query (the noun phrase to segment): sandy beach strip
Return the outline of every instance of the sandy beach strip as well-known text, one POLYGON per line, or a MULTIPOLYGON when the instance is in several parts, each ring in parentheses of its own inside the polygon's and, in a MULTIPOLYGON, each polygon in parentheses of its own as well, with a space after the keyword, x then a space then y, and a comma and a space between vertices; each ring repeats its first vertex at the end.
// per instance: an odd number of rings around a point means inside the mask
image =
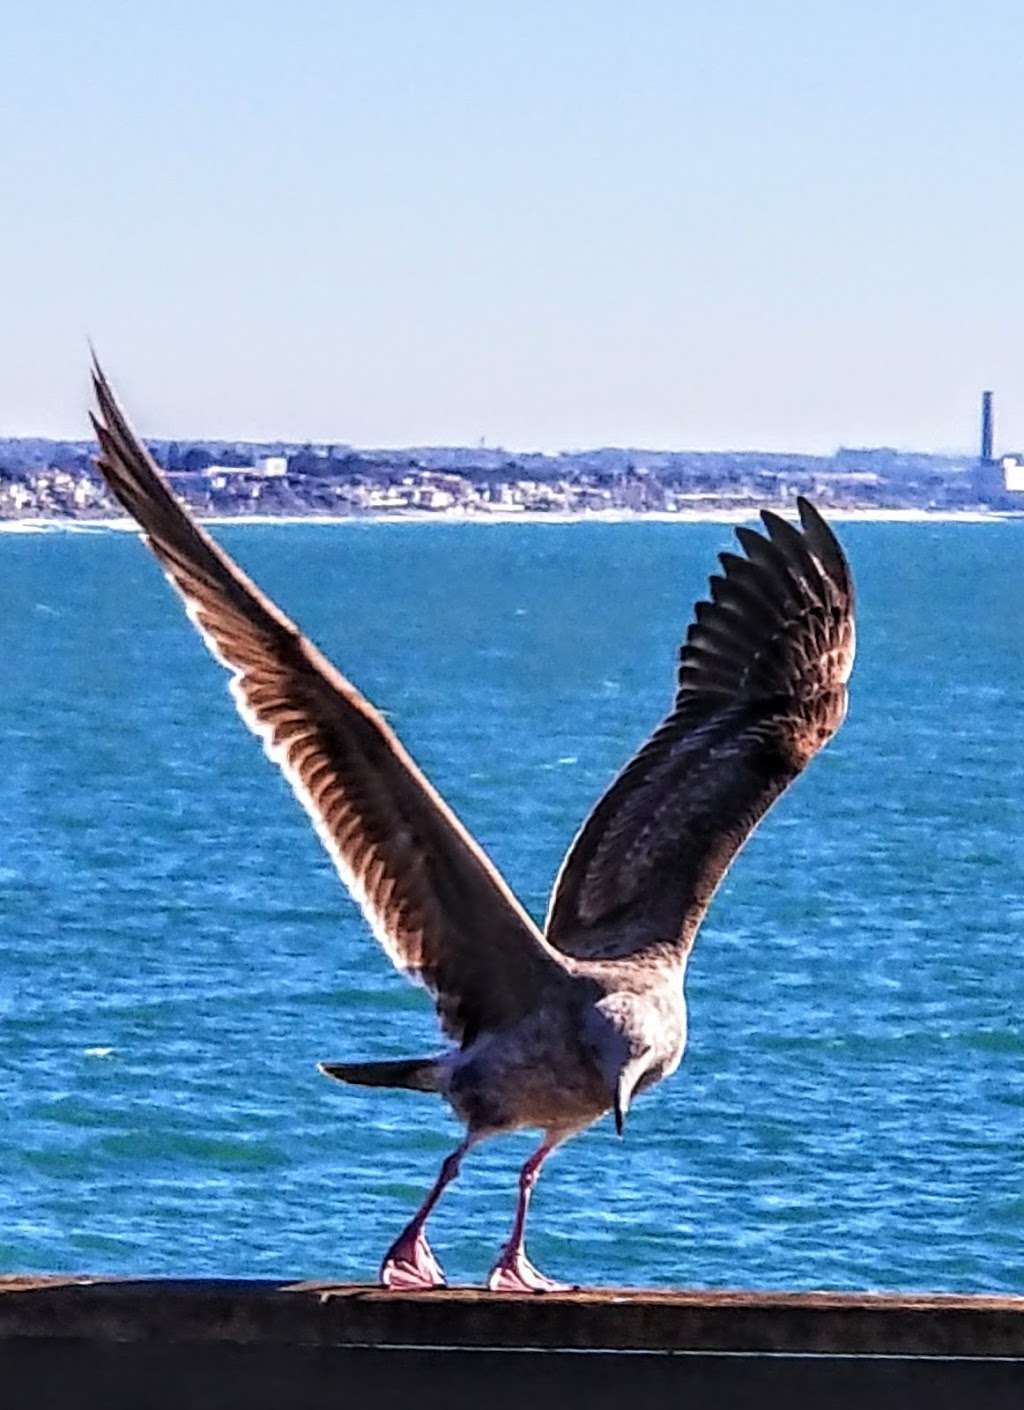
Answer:
MULTIPOLYGON (((451 511, 411 511, 398 513, 355 515, 319 514, 280 515, 254 514, 197 516, 204 524, 219 526, 404 524, 415 523, 500 525, 513 524, 606 524, 629 523, 689 524, 729 524, 755 522, 761 506, 665 512, 637 512, 626 510, 601 510, 575 514, 531 511, 486 514, 451 511)), ((835 522, 920 523, 994 523, 1024 518, 1024 512, 988 510, 934 510, 914 508, 833 508, 823 504, 822 509, 835 522)), ((23 533, 120 531, 137 532, 135 523, 126 517, 92 519, 57 516, 53 517, 0 520, 0 532, 23 533)), ((779 505, 764 505, 778 511, 779 505)))

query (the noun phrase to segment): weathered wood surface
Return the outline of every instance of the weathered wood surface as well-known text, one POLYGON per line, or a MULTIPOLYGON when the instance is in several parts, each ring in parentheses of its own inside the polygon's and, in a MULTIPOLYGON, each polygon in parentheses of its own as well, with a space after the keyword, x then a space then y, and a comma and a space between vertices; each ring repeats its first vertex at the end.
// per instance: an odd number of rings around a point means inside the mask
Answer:
POLYGON ((0 1277, 0 1337, 80 1337, 126 1341, 269 1343, 513 1349, 767 1352, 1024 1358, 1024 1297, 671 1291, 587 1289, 535 1296, 495 1294, 473 1288, 454 1288, 432 1293, 397 1294, 372 1286, 237 1280, 133 1280, 78 1277, 0 1277))
POLYGON ((55 1410, 71 1407, 144 1410, 186 1405, 209 1410, 318 1405, 415 1404, 416 1410, 481 1402, 490 1410, 511 1406, 537 1410, 585 1397, 589 1405, 635 1410, 685 1401, 689 1410, 711 1405, 789 1407, 811 1397, 835 1410, 963 1406, 971 1397, 989 1410, 1024 1406, 1024 1298, 664 1291, 589 1289, 531 1297, 462 1289, 412 1295, 331 1283, 0 1277, 0 1383, 55 1410))

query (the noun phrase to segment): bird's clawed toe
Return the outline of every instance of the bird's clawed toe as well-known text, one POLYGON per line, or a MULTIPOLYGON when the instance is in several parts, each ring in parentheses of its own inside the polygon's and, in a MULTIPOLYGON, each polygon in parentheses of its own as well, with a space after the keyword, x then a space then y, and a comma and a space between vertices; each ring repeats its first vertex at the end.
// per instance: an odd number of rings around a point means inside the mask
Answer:
POLYGON ((522 1247, 518 1249, 506 1247, 488 1276, 487 1285, 490 1290, 500 1292, 539 1293, 570 1290, 570 1285, 558 1282, 543 1275, 531 1262, 522 1247))
POLYGON ((446 1286, 446 1278, 440 1265, 422 1232, 406 1231, 396 1241, 385 1256, 380 1271, 380 1282, 384 1287, 397 1291, 427 1290, 446 1286))

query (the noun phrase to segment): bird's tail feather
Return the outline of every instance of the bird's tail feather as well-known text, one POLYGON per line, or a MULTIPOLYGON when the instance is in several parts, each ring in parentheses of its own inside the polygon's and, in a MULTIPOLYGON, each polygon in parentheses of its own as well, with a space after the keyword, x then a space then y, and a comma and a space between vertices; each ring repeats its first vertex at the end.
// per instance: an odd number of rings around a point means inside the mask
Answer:
POLYGON ((328 1076, 347 1083, 366 1086, 406 1089, 429 1092, 439 1092, 437 1059, 433 1058, 423 1058, 357 1063, 322 1062, 318 1064, 319 1070, 328 1076))

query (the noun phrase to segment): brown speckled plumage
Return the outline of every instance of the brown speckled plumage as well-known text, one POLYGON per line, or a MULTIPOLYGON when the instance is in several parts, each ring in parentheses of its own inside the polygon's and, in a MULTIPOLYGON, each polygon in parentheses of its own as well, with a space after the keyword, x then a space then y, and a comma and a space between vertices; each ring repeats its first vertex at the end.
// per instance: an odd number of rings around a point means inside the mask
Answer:
POLYGON ((383 718, 190 516, 126 421, 99 367, 94 368, 100 470, 117 499, 134 518, 210 649, 232 673, 231 689, 240 713, 284 772, 391 961, 431 990, 443 1028, 458 1046, 433 1059, 387 1064, 326 1064, 327 1073, 359 1084, 403 1086, 442 1093, 467 1125, 467 1140, 449 1160, 423 1208, 386 1257, 382 1277, 397 1286, 428 1286, 441 1275, 423 1236, 425 1217, 471 1143, 493 1132, 527 1126, 543 1129, 546 1141, 524 1171, 514 1235, 492 1275, 492 1286, 537 1289, 548 1285, 524 1257, 521 1234, 530 1187, 543 1158, 557 1143, 614 1108, 620 1129, 632 1096, 677 1068, 685 1046, 684 968, 698 927, 723 874, 762 816, 841 724, 854 651, 853 592, 848 566, 838 543, 813 506, 798 500, 801 530, 772 513, 761 515, 768 535, 737 529, 746 557, 727 553, 683 645, 673 708, 600 800, 574 841, 555 883, 545 930, 538 929, 480 848, 425 779, 383 718))

